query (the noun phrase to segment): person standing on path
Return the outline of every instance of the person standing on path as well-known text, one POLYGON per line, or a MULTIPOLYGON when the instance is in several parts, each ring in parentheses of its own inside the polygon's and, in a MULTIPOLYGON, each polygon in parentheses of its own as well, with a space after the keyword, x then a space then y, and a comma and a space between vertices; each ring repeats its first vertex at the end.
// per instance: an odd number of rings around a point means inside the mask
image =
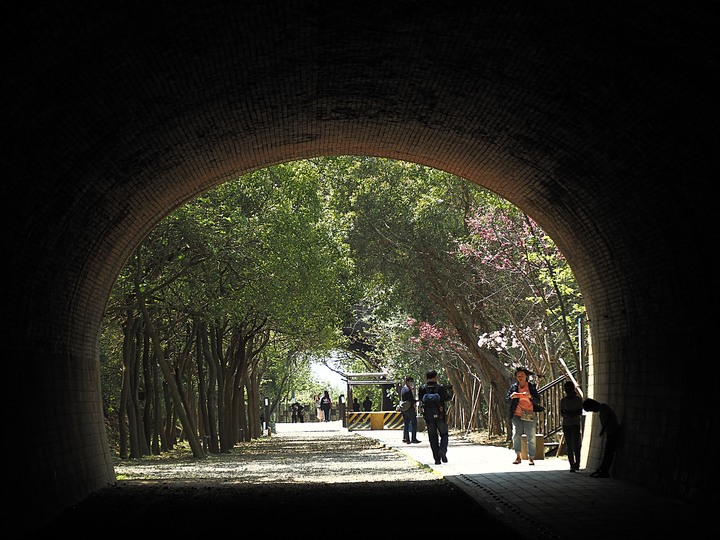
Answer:
POLYGON ((365 399, 363 403, 363 410, 368 412, 373 410, 372 409, 372 401, 369 394, 367 394, 365 399))
POLYGON ((320 403, 320 397, 317 393, 313 397, 314 406, 316 411, 316 420, 319 422, 323 421, 323 415, 320 403))
POLYGON ((621 426, 615 413, 607 404, 588 398, 583 403, 583 409, 588 412, 599 413, 601 427, 600 436, 605 436, 605 445, 602 462, 599 469, 588 476, 595 478, 610 478, 610 469, 614 460, 619 441, 621 426))
POLYGON ((330 398, 329 391, 325 390, 323 396, 320 401, 320 404, 324 419, 324 422, 330 422, 330 411, 332 407, 332 399, 330 398))
POLYGON ((570 472, 575 472, 580 469, 581 439, 581 423, 583 411, 583 400, 577 393, 575 383, 571 381, 566 381, 563 386, 566 395, 561 399, 559 404, 562 421, 562 428, 565 441, 570 468, 570 472))
POLYGON ((447 408, 446 404, 452 397, 453 393, 450 384, 446 387, 437 381, 437 370, 431 370, 426 373, 426 383, 421 386, 418 391, 418 397, 423 406, 423 416, 426 423, 428 436, 435 464, 448 463, 447 452, 449 440, 449 431, 447 421, 447 408))
POLYGON ((403 418, 403 442, 408 444, 413 443, 420 443, 421 441, 417 439, 417 421, 416 402, 413 390, 413 378, 408 375, 405 379, 405 385, 402 387, 400 395, 401 402, 411 403, 406 410, 401 411, 403 418))
POLYGON ((521 453, 523 432, 527 436, 528 459, 529 465, 534 465, 534 459, 536 451, 536 432, 534 404, 540 405, 541 400, 536 385, 527 379, 534 373, 523 367, 518 367, 515 372, 516 382, 512 384, 506 394, 506 401, 509 406, 509 411, 513 432, 513 447, 516 454, 515 464, 520 464, 522 460, 521 453))

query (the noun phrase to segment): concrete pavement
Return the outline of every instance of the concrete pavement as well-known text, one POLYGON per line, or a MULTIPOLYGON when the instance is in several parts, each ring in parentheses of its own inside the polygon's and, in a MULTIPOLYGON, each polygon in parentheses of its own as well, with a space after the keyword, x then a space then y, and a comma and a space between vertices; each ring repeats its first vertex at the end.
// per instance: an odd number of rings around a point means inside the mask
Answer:
POLYGON ((414 461, 427 466, 468 493, 495 517, 518 531, 518 535, 528 539, 555 539, 612 540, 616 535, 629 536, 668 535, 676 531, 683 536, 704 532, 713 517, 683 502, 655 494, 643 488, 612 478, 591 478, 588 471, 569 472, 568 461, 561 456, 536 460, 533 467, 525 461, 518 465, 512 464, 516 454, 508 448, 474 444, 451 436, 447 456, 449 462, 435 466, 426 432, 419 433, 420 444, 402 444, 402 432, 395 430, 374 430, 353 432, 378 440, 386 446, 401 452, 414 461))
MULTIPOLYGON (((402 430, 378 430, 358 430, 351 433, 377 440, 387 448, 405 454, 409 460, 428 467, 469 494, 495 518, 517 531, 517 538, 525 540, 614 540, 619 535, 636 537, 704 534, 715 516, 677 500, 656 494, 644 488, 613 478, 591 478, 585 469, 571 474, 565 457, 553 457, 536 460, 533 467, 525 461, 518 465, 513 464, 515 453, 509 448, 476 444, 450 435, 447 463, 435 465, 426 432, 419 433, 420 444, 406 444, 402 442, 402 430)), ((300 431, 347 431, 339 421, 298 424, 278 424, 277 429, 283 432, 300 431)), ((451 509, 443 509, 443 519, 469 519, 468 526, 472 527, 472 516, 454 516, 451 509)))

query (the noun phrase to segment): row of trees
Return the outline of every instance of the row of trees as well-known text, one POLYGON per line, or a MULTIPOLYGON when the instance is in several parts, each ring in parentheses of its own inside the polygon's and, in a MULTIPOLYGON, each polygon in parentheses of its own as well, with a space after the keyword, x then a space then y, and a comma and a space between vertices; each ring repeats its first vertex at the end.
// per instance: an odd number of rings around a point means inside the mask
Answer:
POLYGON ((136 457, 173 448, 180 428, 195 456, 228 451, 239 441, 260 436, 261 396, 271 396, 271 411, 294 395, 306 402, 323 389, 312 383, 309 362, 335 353, 345 371, 387 371, 398 378, 410 373, 419 379, 428 367, 440 368, 456 390, 455 424, 465 429, 505 430, 504 404, 496 396, 506 388, 514 365, 524 364, 551 378, 559 372, 559 357, 576 366, 577 337, 570 329, 584 309, 570 269, 552 242, 534 222, 504 200, 460 178, 415 164, 365 157, 343 156, 293 162, 264 169, 218 187, 168 216, 137 249, 119 277, 108 304, 101 343, 107 411, 118 416, 118 450, 122 457, 136 457))

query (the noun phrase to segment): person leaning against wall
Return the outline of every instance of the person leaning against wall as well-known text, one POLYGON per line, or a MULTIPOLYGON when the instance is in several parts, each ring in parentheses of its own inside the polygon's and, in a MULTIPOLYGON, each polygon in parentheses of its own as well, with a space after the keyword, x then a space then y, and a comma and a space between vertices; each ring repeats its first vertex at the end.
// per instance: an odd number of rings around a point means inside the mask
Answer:
POLYGON ((606 403, 600 403, 593 399, 589 398, 584 400, 583 405, 583 409, 588 412, 598 413, 601 425, 601 430, 599 436, 604 437, 605 443, 602 461, 599 468, 588 476, 595 478, 609 478, 611 469, 619 443, 621 428, 619 421, 614 411, 606 403))

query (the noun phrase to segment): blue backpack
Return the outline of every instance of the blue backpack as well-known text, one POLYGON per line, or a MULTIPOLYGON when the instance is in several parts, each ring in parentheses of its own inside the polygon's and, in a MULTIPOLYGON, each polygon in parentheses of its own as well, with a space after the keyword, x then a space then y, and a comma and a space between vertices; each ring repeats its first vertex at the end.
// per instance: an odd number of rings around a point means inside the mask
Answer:
POLYGON ((430 386, 429 384, 426 388, 426 391, 423 395, 422 399, 423 407, 423 412, 425 416, 434 417, 438 417, 442 408, 443 399, 438 392, 439 388, 438 384, 430 386))

